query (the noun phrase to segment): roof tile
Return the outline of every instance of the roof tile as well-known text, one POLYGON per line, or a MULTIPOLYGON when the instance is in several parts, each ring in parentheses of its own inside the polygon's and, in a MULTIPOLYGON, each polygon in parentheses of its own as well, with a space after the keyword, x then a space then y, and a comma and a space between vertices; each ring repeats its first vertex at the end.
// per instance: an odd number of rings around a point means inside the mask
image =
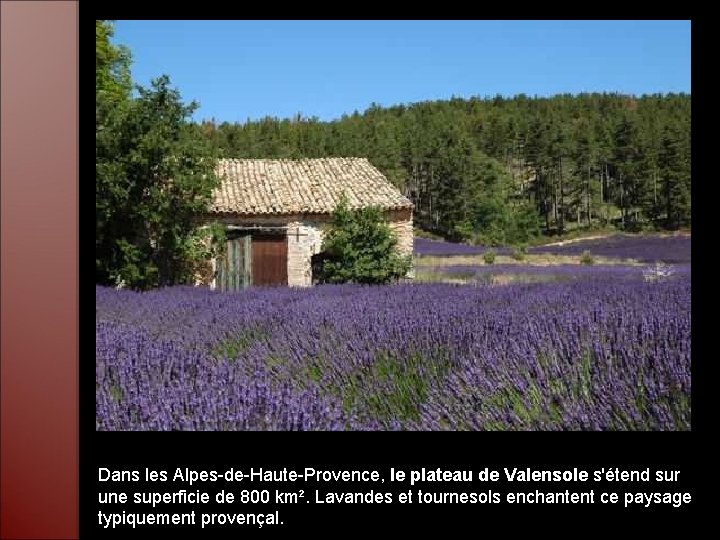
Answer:
POLYGON ((375 206, 386 209, 412 208, 412 203, 394 186, 365 158, 322 158, 298 160, 221 159, 216 170, 222 179, 222 184, 214 193, 214 199, 209 210, 214 213, 259 214, 332 213, 343 194, 347 196, 350 208, 375 206))

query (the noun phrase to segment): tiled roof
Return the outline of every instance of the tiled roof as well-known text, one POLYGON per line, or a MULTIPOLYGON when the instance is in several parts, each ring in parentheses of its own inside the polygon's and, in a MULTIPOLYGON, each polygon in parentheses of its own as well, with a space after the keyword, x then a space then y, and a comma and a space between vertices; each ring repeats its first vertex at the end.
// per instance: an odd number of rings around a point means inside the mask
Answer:
POLYGON ((350 208, 377 206, 384 209, 412 208, 412 203, 395 187, 365 158, 322 158, 318 159, 223 159, 218 162, 218 173, 222 180, 221 187, 215 191, 213 203, 210 208, 211 213, 260 214, 331 213, 345 193, 350 208))

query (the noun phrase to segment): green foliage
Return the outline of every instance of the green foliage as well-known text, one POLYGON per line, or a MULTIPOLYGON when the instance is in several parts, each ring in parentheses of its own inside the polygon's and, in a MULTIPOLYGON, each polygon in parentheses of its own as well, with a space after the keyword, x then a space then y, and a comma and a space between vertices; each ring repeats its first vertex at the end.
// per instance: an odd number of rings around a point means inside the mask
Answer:
POLYGON ((384 221, 382 213, 376 208, 349 209, 347 199, 343 199, 335 209, 331 225, 324 238, 323 249, 327 259, 323 261, 321 282, 330 283, 346 283, 383 284, 398 280, 407 274, 411 266, 411 257, 398 254, 396 250, 397 241, 389 227, 384 221))
POLYGON ((118 403, 122 401, 124 397, 122 389, 118 383, 111 383, 109 389, 109 393, 112 398, 118 403))
POLYGON ((420 408, 427 399, 429 389, 444 377, 448 370, 450 364, 444 357, 442 352, 438 351, 425 357, 417 353, 405 358, 399 358, 383 353, 378 354, 373 362, 366 366, 360 367, 354 375, 346 378, 341 389, 344 410, 349 413, 355 408, 368 410, 372 416, 385 421, 395 420, 404 421, 416 421, 420 419, 420 408), (379 390, 377 384, 373 385, 375 381, 381 381, 382 385, 379 390))
POLYGON ((590 265, 594 264, 594 259, 590 251, 589 250, 585 250, 581 255, 580 260, 581 264, 590 265))
POLYGON ((659 204, 664 207, 665 224, 668 229, 676 229, 683 225, 689 224, 691 205, 690 166, 690 141, 685 136, 684 130, 677 126, 667 126, 662 135, 662 145, 659 155, 659 160, 661 172, 661 185, 662 193, 659 204))
POLYGON ((112 29, 105 21, 96 24, 96 99, 100 105, 96 133, 96 283, 123 284, 138 289, 193 282, 200 268, 213 253, 211 246, 216 229, 197 230, 197 218, 206 208, 218 180, 214 172, 215 160, 211 146, 206 139, 199 137, 188 121, 197 104, 183 105, 179 92, 171 88, 169 78, 165 76, 153 80, 150 88, 138 87, 138 97, 132 100, 126 92, 129 56, 107 43, 112 29))
POLYGON ((114 31, 112 24, 108 21, 96 21, 96 126, 101 126, 114 107, 130 99, 132 84, 130 73, 131 56, 129 50, 122 46, 115 46, 110 43, 110 39, 113 35, 114 31))
POLYGON ((236 361, 238 355, 246 350, 256 342, 267 337, 264 331, 255 327, 250 327, 242 330, 239 334, 229 337, 225 340, 217 344, 213 349, 213 356, 217 359, 223 359, 227 358, 232 364, 236 361))
POLYGON ((320 122, 317 118, 266 119, 239 124, 207 122, 195 128, 227 157, 284 157, 365 156, 415 203, 415 226, 455 241, 471 240, 486 245, 533 243, 539 234, 564 236, 568 231, 613 226, 632 230, 652 226, 670 229, 686 225, 690 219, 690 96, 686 94, 646 95, 639 98, 606 92, 531 99, 523 95, 510 99, 455 99, 384 108, 374 105, 363 113, 357 112, 332 122, 320 122))
POLYGON ((483 255, 483 259, 485 263, 489 265, 494 263, 496 258, 496 252, 491 249, 486 251, 483 255))
POLYGON ((443 236, 415 227, 414 230, 414 238, 419 238, 443 241, 443 236))
POLYGON ((512 179, 506 168, 498 161, 478 152, 474 159, 465 164, 462 168, 466 175, 464 185, 450 198, 460 216, 454 230, 454 236, 459 240, 474 238, 477 243, 487 245, 505 245, 528 240, 539 232, 538 220, 534 210, 523 201, 516 200, 512 179))
POLYGON ((515 248, 512 252, 512 258, 517 261, 524 261, 526 258, 526 251, 521 248, 515 248))
POLYGON ((691 224, 690 95, 684 94, 630 96, 613 93, 596 93, 531 99, 522 94, 510 99, 454 99, 383 108, 373 103, 364 113, 354 112, 330 123, 298 115, 291 119, 266 118, 245 123, 187 122, 192 106, 185 108, 164 82, 157 82, 137 99, 131 99, 130 51, 110 43, 114 28, 110 21, 96 21, 96 134, 98 242, 97 279, 104 284, 123 281, 139 288, 187 280, 196 265, 188 263, 200 250, 186 227, 186 209, 199 208, 212 178, 211 165, 213 156, 253 158, 305 158, 335 156, 365 156, 414 202, 415 227, 453 241, 470 241, 485 245, 535 244, 539 235, 565 236, 568 232, 614 226, 625 230, 676 229, 691 224), (171 193, 147 179, 170 178, 177 178, 171 193), (180 203, 180 192, 199 205, 180 203), (178 209, 177 229, 168 218, 178 209), (119 216, 130 211, 127 221, 119 216))
POLYGON ((206 283, 213 278, 212 260, 216 259, 225 251, 227 234, 225 225, 214 221, 209 225, 192 229, 185 238, 182 248, 186 267, 186 281, 193 277, 203 279, 206 283))

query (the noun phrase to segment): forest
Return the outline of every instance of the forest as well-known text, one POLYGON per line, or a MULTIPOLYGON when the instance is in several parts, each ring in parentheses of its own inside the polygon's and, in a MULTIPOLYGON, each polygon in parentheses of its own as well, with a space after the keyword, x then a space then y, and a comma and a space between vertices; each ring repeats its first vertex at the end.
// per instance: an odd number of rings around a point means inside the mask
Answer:
MULTIPOLYGON (((243 122, 192 121, 199 103, 185 103, 167 75, 153 79, 149 88, 135 85, 130 72, 131 50, 111 42, 115 27, 111 21, 96 21, 96 283, 110 284, 122 282, 145 286, 186 282, 208 256, 195 226, 195 217, 205 209, 219 180, 213 172, 216 157, 263 158, 366 157, 415 204, 414 223, 418 237, 427 232, 451 241, 487 246, 523 246, 541 243, 550 237, 614 228, 627 232, 675 230, 691 226, 690 94, 632 95, 593 93, 575 95, 454 98, 385 107, 375 104, 332 121, 298 115, 292 118, 267 117, 243 122)), ((237 103, 238 115, 242 116, 243 103, 237 103)))
POLYGON ((414 202, 416 226, 451 240, 495 245, 527 243, 540 236, 559 235, 575 230, 613 226, 629 232, 645 230, 674 230, 691 224, 690 122, 691 96, 687 94, 624 95, 615 93, 592 93, 545 98, 525 96, 456 98, 387 107, 373 104, 362 113, 357 111, 333 121, 321 121, 315 117, 273 118, 234 123, 206 120, 193 127, 222 157, 273 158, 305 158, 339 156, 365 156, 414 202))

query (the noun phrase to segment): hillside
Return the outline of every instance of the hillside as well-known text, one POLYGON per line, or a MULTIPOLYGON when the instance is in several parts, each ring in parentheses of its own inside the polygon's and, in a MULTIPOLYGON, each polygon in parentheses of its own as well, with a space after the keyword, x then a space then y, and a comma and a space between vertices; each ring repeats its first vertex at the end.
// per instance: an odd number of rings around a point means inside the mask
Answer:
POLYGON ((292 157, 365 156, 416 203, 416 225, 450 239, 502 244, 524 242, 537 235, 556 235, 574 229, 613 225, 627 231, 649 226, 672 230, 689 223, 691 212, 690 187, 690 94, 645 95, 640 97, 606 94, 559 95, 549 99, 528 97, 455 99, 385 107, 374 105, 361 114, 356 112, 331 122, 297 116, 292 119, 269 118, 238 124, 207 122, 195 126, 220 154, 229 157, 292 157))

